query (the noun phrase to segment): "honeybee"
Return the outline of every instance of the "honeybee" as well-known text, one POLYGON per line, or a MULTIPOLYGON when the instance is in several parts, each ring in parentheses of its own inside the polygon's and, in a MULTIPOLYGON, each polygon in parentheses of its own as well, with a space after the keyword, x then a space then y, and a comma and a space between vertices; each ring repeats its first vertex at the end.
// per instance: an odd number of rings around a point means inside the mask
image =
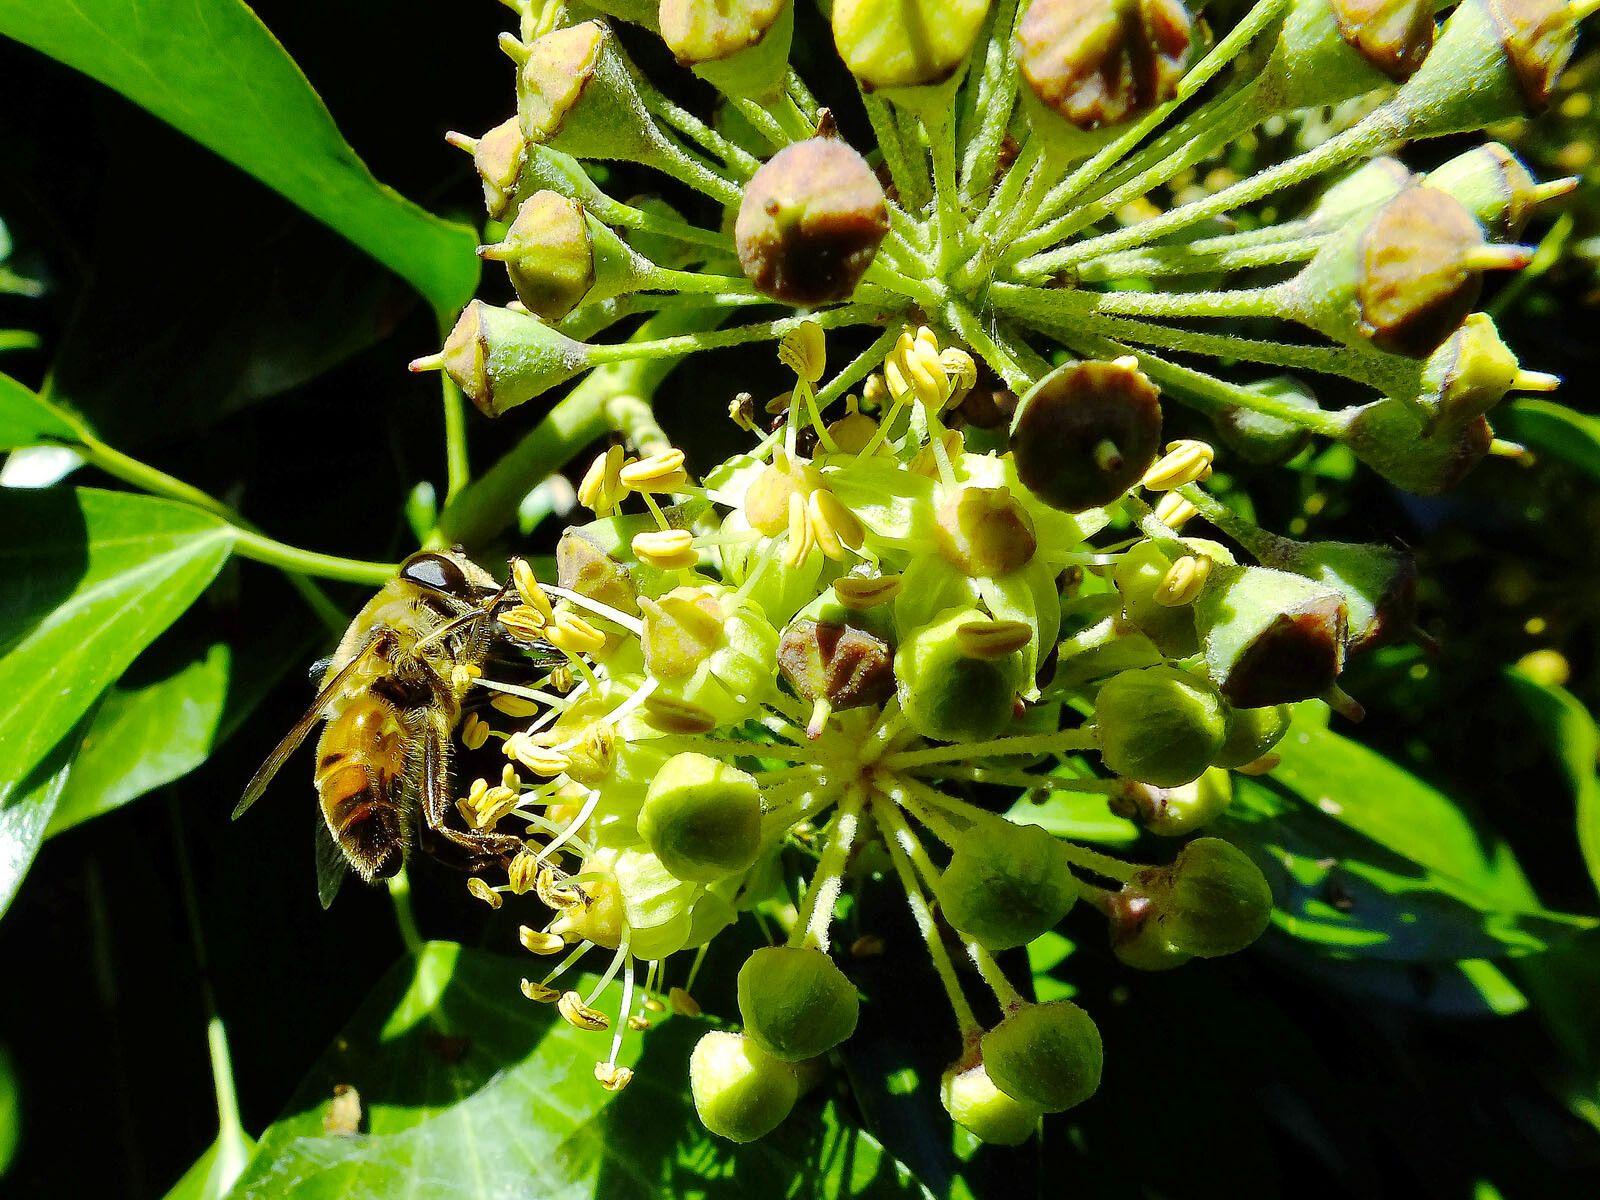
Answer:
POLYGON ((404 864, 419 826, 461 854, 471 866, 506 860, 522 847, 514 836, 451 827, 450 742, 472 681, 492 651, 507 644, 548 659, 552 648, 516 639, 494 619, 498 608, 512 593, 460 552, 416 552, 355 617, 333 655, 321 665, 320 692, 303 718, 290 730, 251 779, 232 815, 237 819, 262 795, 269 783, 319 720, 326 720, 318 742, 314 780, 320 800, 316 859, 319 899, 328 908, 348 867, 368 883, 395 875, 404 864))

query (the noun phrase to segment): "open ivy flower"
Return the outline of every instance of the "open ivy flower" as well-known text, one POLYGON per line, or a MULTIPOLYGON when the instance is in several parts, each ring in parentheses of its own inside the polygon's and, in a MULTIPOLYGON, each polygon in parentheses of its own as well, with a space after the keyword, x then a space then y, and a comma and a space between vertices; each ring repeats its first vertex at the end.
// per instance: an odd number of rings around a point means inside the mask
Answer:
POLYGON ((993 958, 1040 935, 1080 903, 1104 915, 1119 958, 1146 970, 1242 949, 1266 928, 1272 897, 1251 859, 1216 838, 1189 841, 1168 866, 1140 867, 997 816, 975 785, 1092 792, 1161 835, 1192 834, 1227 807, 1227 770, 1268 771, 1291 704, 1316 697, 1357 716, 1339 683, 1347 655, 1412 629, 1413 568, 1397 550, 1295 543, 1257 529, 1203 490, 1217 450, 1206 440, 1162 440, 1163 402, 1189 405, 1257 462, 1330 438, 1400 487, 1424 494, 1450 487, 1489 454, 1518 452, 1495 439, 1486 416, 1508 392, 1553 388, 1554 377, 1523 370, 1476 306, 1485 275, 1526 264, 1519 231, 1568 181, 1539 184, 1501 147, 1472 149, 1423 176, 1380 154, 1400 142, 1469 132, 1546 100, 1590 0, 1461 0, 1436 30, 1432 5, 1374 10, 1330 0, 1264 0, 1207 27, 1174 0, 834 4, 832 30, 876 145, 852 148, 786 61, 793 19, 785 4, 599 3, 608 18, 577 21, 562 5, 519 0, 520 28, 503 43, 518 67, 518 120, 470 145, 506 235, 483 252, 506 263, 518 303, 469 306, 439 353, 413 365, 445 369, 486 415, 498 416, 592 369, 772 340, 793 379, 761 437, 751 396, 734 397, 729 413, 759 441, 697 482, 677 449, 597 457, 578 490, 599 520, 565 535, 554 582, 519 576, 521 621, 568 658, 545 678, 484 682, 532 708, 503 738, 508 774, 463 801, 476 827, 516 828, 527 847, 481 895, 534 892, 554 915, 522 938, 530 951, 565 956, 523 989, 580 1028, 614 1031, 596 1077, 624 1087, 619 1045, 666 988, 671 956, 699 951, 745 908, 788 914, 785 943, 754 955, 739 977, 744 1034, 708 1033, 689 1068, 697 1107, 710 1129, 746 1141, 778 1125, 800 1092, 795 1063, 829 1052, 854 1030, 858 996, 828 954, 836 902, 874 839, 908 902, 950 1004, 956 1033, 943 1096, 952 1116, 984 1139, 1007 1143, 1096 1090, 1102 1046, 1091 1016, 1071 1003, 1030 1004, 993 958), (1162 209, 1168 183, 1269 119, 1362 96, 1365 114, 1325 141, 1236 182, 1162 209), (581 164, 610 158, 646 165, 709 198, 719 217, 703 226, 604 194, 581 164), (610 19, 643 25, 722 96, 710 123, 665 97, 636 69, 610 19), (715 315, 779 306, 779 316, 610 341, 639 313, 715 315), (952 417, 987 375, 1012 416, 1005 430, 952 417), (785 896, 776 858, 795 840, 818 852, 802 895, 785 896), (1336 181, 1300 215, 1279 221, 1261 201, 1327 176, 1336 181), (1367 402, 1325 410, 1302 380, 1321 375, 1370 388, 1367 402), (999 1018, 985 1029, 950 958, 952 944, 971 960, 999 1018), (829 374, 827 330, 869 326, 865 346, 829 374), (563 973, 592 953, 610 961, 589 994, 562 990, 563 973), (1234 545, 1182 535, 1201 514, 1234 545), (620 973, 621 1011, 593 1007, 620 973))

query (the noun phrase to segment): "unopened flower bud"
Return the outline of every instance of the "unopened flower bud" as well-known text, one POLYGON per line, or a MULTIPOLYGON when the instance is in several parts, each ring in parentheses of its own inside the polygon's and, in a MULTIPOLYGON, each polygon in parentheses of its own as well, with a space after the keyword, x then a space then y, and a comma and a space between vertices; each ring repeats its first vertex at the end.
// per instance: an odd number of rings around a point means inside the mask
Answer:
POLYGON ((1485 417, 1471 418, 1457 428, 1428 430, 1415 406, 1402 399, 1387 398, 1342 410, 1338 416, 1344 428, 1339 436, 1361 461, 1400 488, 1418 495, 1433 495, 1456 487, 1489 453, 1494 435, 1485 417))
POLYGON ((1228 731, 1222 747, 1213 758, 1213 765, 1222 768, 1239 768, 1255 762, 1272 750, 1287 732, 1293 716, 1293 709, 1288 705, 1274 705, 1255 708, 1232 708, 1229 713, 1228 731))
POLYGON ((889 227, 885 194, 874 172, 857 152, 836 138, 816 137, 787 146, 767 161, 747 183, 734 229, 740 265, 753 286, 767 296, 792 305, 813 305, 849 298, 872 261, 889 227))
POLYGON ((968 656, 959 628, 983 616, 974 609, 948 611, 904 639, 894 658, 894 670, 901 702, 911 727, 922 736, 937 741, 966 741, 994 737, 1010 723, 1016 695, 1028 682, 1022 651, 996 658, 968 656))
POLYGON ((990 8, 990 0, 835 0, 831 16, 835 46, 849 69, 867 90, 939 84, 954 74, 970 53, 990 8))
POLYGON ((504 262, 518 298, 531 313, 546 320, 560 320, 580 304, 595 286, 595 265, 584 211, 574 202, 552 191, 540 191, 523 202, 501 243, 480 248, 480 256, 504 262))
POLYGON ((747 1035, 771 1055, 794 1063, 822 1054, 849 1038, 857 1024, 859 1003, 856 991, 827 953, 813 947, 773 946, 755 950, 739 971, 737 985, 739 1007, 747 1035))
POLYGON ((1559 377, 1521 370, 1516 354, 1502 340, 1491 316, 1475 312, 1430 356, 1421 373, 1421 387, 1417 400, 1429 433, 1453 431, 1488 413, 1512 390, 1547 391, 1559 384, 1559 377))
POLYGON ((1174 957, 1215 957, 1238 952, 1253 943, 1268 925, 1274 900, 1264 875, 1251 859, 1232 844, 1214 837, 1200 837, 1184 845, 1172 865, 1142 870, 1122 889, 1118 912, 1113 918, 1113 943, 1122 957, 1124 949, 1133 960, 1146 955, 1154 962, 1163 951, 1174 957))
POLYGON ((1033 559, 1037 546, 1033 523, 1021 505, 1006 488, 987 488, 967 486, 954 493, 940 507, 936 518, 935 535, 940 549, 947 561, 966 575, 974 577, 1000 577, 1025 566, 1033 559))
POLYGON ((1157 786, 1176 787, 1198 778, 1222 747, 1227 731, 1227 710, 1216 688, 1204 679, 1179 668, 1158 666, 1119 673, 1102 685, 1095 699, 1095 726, 1103 760, 1117 774, 1157 786))
POLYGON ((934 886, 941 910, 952 926, 994 953, 1026 944, 1055 926, 1069 910, 1077 896, 1076 883, 1056 838, 1037 826, 1016 824, 1001 817, 981 823, 956 842, 950 862, 934 886))
POLYGON ((486 209, 491 218, 498 220, 508 211, 526 160, 526 144, 517 118, 513 116, 476 139, 454 133, 448 134, 446 141, 473 154, 475 167, 482 181, 486 209))
POLYGON ((453 327, 440 354, 414 360, 410 365, 412 371, 443 369, 485 415, 497 416, 574 377, 589 366, 588 347, 552 329, 535 317, 473 300, 453 327))
POLYGON ((1209 675, 1224 697, 1238 708, 1255 708, 1323 696, 1331 690, 1343 666, 1348 617, 1347 603, 1338 591, 1298 575, 1263 567, 1216 567, 1194 610, 1209 675))
POLYGON ((590 538, 575 530, 568 530, 561 536, 556 549, 556 556, 559 587, 629 615, 637 615, 639 610, 636 587, 629 572, 590 538))
POLYGON ((1022 77, 1038 100, 1078 129, 1090 132, 1146 111, 1173 97, 1187 57, 1191 38, 1191 18, 1178 0, 1032 0, 1017 27, 1018 64, 1022 77))
POLYGON ((1121 791, 1110 799, 1109 806, 1113 812, 1135 822, 1150 833, 1165 837, 1184 836, 1204 827, 1225 811, 1233 797, 1231 783, 1226 770, 1211 767, 1192 782, 1170 788, 1162 788, 1132 780, 1123 780, 1121 791))
POLYGON ((946 1070, 941 1077, 940 1095, 943 1106, 952 1119, 972 1133, 984 1144, 1007 1146, 1021 1145, 1034 1133, 1044 1112, 1040 1106, 1015 1099, 997 1088, 980 1060, 972 1065, 956 1064, 946 1070))
POLYGON ((775 1129, 792 1110, 800 1089, 793 1067, 765 1052, 749 1038, 731 1032, 711 1031, 702 1036, 690 1056, 690 1085, 696 1110, 703 1125, 712 1133, 738 1143, 752 1142, 775 1129))
POLYGON ((1391 79, 1403 80, 1415 73, 1434 43, 1434 6, 1431 0, 1330 0, 1341 37, 1369 63, 1391 79))
POLYGON ((1007 1016, 1000 1024, 982 1036, 981 1047, 983 1062, 992 1081, 1002 1091, 1017 1100, 1053 1113, 1068 1109, 1088 1098, 1099 1088, 1104 1053, 1099 1032, 1089 1014, 1072 1002, 1062 1000, 1041 1004, 1028 1004, 1007 1016))
MULTIPOLYGON (((1311 440, 1311 432, 1305 424, 1238 406, 1222 406, 1208 414, 1220 438, 1228 448, 1249 462, 1262 465, 1278 465, 1288 461, 1304 450, 1311 440)), ((1311 413, 1319 411, 1318 400, 1302 381, 1286 376, 1278 376, 1245 384, 1245 389, 1267 395, 1277 401, 1311 413)))
POLYGON ((667 760, 651 782, 636 822, 639 833, 670 873, 679 879, 705 884, 745 870, 754 863, 760 844, 761 793, 754 777, 730 765, 697 753, 681 753, 667 760))
POLYGON ((1138 482, 1153 461, 1160 445, 1161 415, 1158 391, 1134 365, 1121 362, 1079 362, 1058 368, 1033 387, 1019 402, 1010 430, 1010 444, 1020 480, 1047 505, 1071 513, 1112 503, 1138 482))
POLYGON ((659 9, 660 34, 677 59, 729 95, 758 96, 772 92, 781 81, 788 59, 792 39, 793 5, 787 0, 662 0, 659 9))

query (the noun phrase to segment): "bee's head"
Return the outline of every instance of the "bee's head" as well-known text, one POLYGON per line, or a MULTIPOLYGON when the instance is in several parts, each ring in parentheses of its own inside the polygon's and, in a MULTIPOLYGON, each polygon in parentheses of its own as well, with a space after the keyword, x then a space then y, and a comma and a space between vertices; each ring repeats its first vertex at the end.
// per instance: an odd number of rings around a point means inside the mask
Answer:
POLYGON ((495 582, 484 570, 470 561, 460 549, 447 551, 423 550, 409 556, 400 567, 399 578, 418 587, 470 604, 476 603, 496 590, 495 582))

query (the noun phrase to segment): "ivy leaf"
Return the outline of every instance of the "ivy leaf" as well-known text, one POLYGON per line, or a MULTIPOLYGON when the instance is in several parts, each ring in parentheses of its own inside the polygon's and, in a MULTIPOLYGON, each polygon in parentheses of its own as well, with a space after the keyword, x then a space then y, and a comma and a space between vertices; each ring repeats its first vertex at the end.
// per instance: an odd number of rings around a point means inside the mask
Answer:
POLYGON ((70 734, 59 741, 44 759, 27 772, 15 778, 0 777, 0 915, 4 914, 32 863, 70 775, 73 757, 79 745, 86 720, 70 734))
POLYGON ((1533 902, 1515 903, 1438 871, 1364 835, 1263 780, 1238 777, 1233 807, 1213 828, 1248 851, 1265 872, 1275 897, 1274 923, 1282 932, 1330 952, 1402 962, 1442 962, 1538 952, 1596 923, 1592 919, 1547 910, 1533 902))
POLYGON ((1578 844, 1591 878, 1600 889, 1600 784, 1596 764, 1600 757, 1600 732, 1593 718, 1577 699, 1563 688, 1542 684, 1519 670, 1511 669, 1505 674, 1512 690, 1553 752, 1572 788, 1575 800, 1578 844))
POLYGON ((1514 908, 1536 904, 1536 899, 1508 847, 1498 837, 1476 825, 1451 799, 1378 753, 1317 724, 1315 713, 1297 716, 1289 732, 1275 748, 1281 760, 1272 777, 1325 815, 1417 864, 1443 874, 1500 905, 1514 908))
POLYGON ((65 774, 46 785, 35 770, 141 651, 191 605, 220 569, 231 547, 231 529, 215 517, 189 507, 134 494, 83 489, 34 492, 0 491, 0 546, 5 546, 7 586, 0 594, 0 694, 8 698, 0 716, 0 912, 7 905, 34 854, 66 781, 65 774))
POLYGON ((408 280, 442 313, 458 309, 472 295, 478 275, 474 234, 467 227, 437 218, 378 182, 343 138, 326 107, 288 54, 251 10, 239 0, 77 0, 72 4, 41 4, 33 0, 0 0, 0 31, 104 83, 262 181, 408 280))
POLYGON ((1507 433, 1537 451, 1571 466, 1600 481, 1600 420, 1553 401, 1524 398, 1506 405, 1503 411, 1507 433))
MULTIPOLYGON (((310 1074, 286 1115, 266 1131, 231 1200, 338 1197, 344 1200, 383 1200, 400 1195, 428 1196, 430 1200, 472 1200, 492 1196, 536 1196, 543 1200, 633 1200, 639 1198, 838 1196, 926 1198, 930 1195, 869 1136, 844 1124, 834 1107, 807 1097, 775 1135, 749 1146, 737 1147, 706 1134, 694 1116, 686 1079, 687 1057, 705 1024, 671 1017, 643 1035, 629 1034, 622 1059, 637 1072, 624 1092, 608 1095, 593 1078, 592 1064, 605 1053, 610 1036, 579 1032, 560 1019, 552 1006, 530 1004, 518 992, 523 963, 450 943, 431 943, 392 970, 310 1074), (356 1087, 365 1113, 360 1133, 330 1132, 323 1123, 335 1085, 356 1087)), ((616 985, 599 1006, 615 1011, 616 985)))
POLYGON ((0 1177, 3 1177, 20 1143, 20 1121, 21 1105, 14 1064, 9 1052, 4 1045, 0 1043, 0 1177))
POLYGON ((255 1144, 247 1135, 236 1129, 222 1133, 190 1167, 166 1195, 165 1200, 218 1200, 227 1194, 229 1182, 237 1178, 242 1167, 254 1150, 255 1144))
POLYGON ((35 445, 44 440, 77 441, 76 430, 60 411, 26 387, 8 376, 0 374, 0 452, 35 445))

